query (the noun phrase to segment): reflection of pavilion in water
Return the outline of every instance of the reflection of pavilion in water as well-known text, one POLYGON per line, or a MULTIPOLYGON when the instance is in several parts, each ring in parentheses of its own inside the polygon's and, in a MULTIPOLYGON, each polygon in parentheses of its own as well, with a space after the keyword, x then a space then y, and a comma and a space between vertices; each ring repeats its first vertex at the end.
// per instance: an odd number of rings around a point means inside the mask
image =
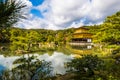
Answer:
POLYGON ((70 45, 71 50, 74 54, 81 55, 91 54, 91 52, 92 46, 90 45, 70 45))

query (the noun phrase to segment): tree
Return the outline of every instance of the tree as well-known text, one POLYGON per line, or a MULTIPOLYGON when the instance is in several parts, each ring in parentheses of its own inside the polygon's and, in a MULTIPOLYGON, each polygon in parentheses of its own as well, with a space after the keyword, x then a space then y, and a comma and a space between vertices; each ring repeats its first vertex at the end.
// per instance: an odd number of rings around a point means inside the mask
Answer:
POLYGON ((14 28, 10 30, 11 37, 10 38, 11 44, 10 48, 12 51, 17 50, 26 50, 27 48, 27 44, 25 44, 29 41, 28 40, 25 35, 26 35, 24 30, 19 29, 15 28, 14 30, 14 28))
POLYGON ((9 30, 11 30, 7 28, 5 29, 1 29, 0 32, 0 42, 5 43, 11 42, 10 41, 10 35, 9 30))
POLYGON ((54 39, 52 35, 49 35, 47 40, 49 43, 54 41, 54 39))
POLYGON ((0 41, 3 42, 9 42, 9 38, 10 34, 9 31, 9 27, 10 27, 21 19, 25 18, 24 14, 23 16, 22 14, 23 14, 22 10, 25 6, 26 8, 26 5, 19 1, 13 0, 0 0, 0 41), (6 29, 6 33, 5 31, 6 29))
POLYGON ((104 42, 110 44, 120 44, 120 12, 117 12, 117 13, 111 16, 108 16, 105 20, 103 24, 93 27, 90 27, 90 32, 94 34, 93 38, 94 42, 100 42, 98 43, 104 42))
POLYGON ((20 18, 25 18, 23 14, 22 16, 22 9, 27 6, 22 3, 22 2, 14 0, 0 0, 0 28, 3 28, 10 27, 17 22, 18 22, 18 20, 22 19, 20 18))
MULTIPOLYGON (((87 80, 89 79, 87 77, 89 76, 89 78, 94 76, 95 75, 95 71, 99 72, 104 69, 104 61, 96 56, 89 55, 85 55, 81 58, 76 58, 72 60, 70 61, 72 62, 67 62, 66 65, 67 69, 68 67, 68 72, 73 72, 77 74, 77 76, 81 78, 82 79, 80 80, 83 80, 82 78, 86 77, 87 79, 83 79, 86 80, 87 80)), ((77 80, 79 80, 78 78, 77 80)))

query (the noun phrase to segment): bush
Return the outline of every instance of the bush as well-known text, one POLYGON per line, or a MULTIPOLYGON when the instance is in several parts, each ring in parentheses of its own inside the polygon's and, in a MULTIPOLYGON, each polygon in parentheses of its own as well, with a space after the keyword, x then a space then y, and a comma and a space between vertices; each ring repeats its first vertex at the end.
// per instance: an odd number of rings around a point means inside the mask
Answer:
POLYGON ((74 59, 70 62, 67 62, 66 65, 69 70, 68 71, 68 72, 73 71, 77 72, 78 73, 83 75, 84 74, 85 74, 89 76, 96 74, 93 72, 98 71, 104 68, 104 61, 100 59, 96 56, 88 55, 85 56, 81 57, 83 58, 78 58, 74 59))

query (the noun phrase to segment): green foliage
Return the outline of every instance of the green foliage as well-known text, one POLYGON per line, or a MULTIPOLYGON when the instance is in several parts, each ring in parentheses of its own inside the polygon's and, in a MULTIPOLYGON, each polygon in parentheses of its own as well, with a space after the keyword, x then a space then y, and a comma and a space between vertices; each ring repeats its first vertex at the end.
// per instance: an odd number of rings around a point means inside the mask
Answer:
POLYGON ((72 78, 75 80, 119 80, 120 78, 119 73, 120 75, 120 60, 119 62, 120 56, 118 59, 118 56, 114 59, 110 58, 112 59, 105 58, 105 59, 98 58, 100 57, 90 55, 86 55, 86 56, 81 57, 83 58, 77 58, 70 61, 72 62, 67 62, 66 65, 67 70, 68 68, 68 73, 66 74, 70 74, 69 75, 74 73, 74 76, 72 78))
POLYGON ((112 51, 112 54, 116 54, 120 53, 120 47, 118 47, 112 51))
POLYGON ((10 41, 10 31, 9 33, 10 29, 9 28, 5 28, 7 29, 3 28, 1 29, 0 30, 0 42, 5 43, 9 43, 10 41))
POLYGON ((5 42, 9 42, 10 41, 10 37, 9 28, 7 27, 10 27, 21 19, 25 19, 24 15, 23 14, 22 9, 26 7, 26 5, 24 5, 21 1, 11 0, 0 0, 0 42, 3 42, 1 43, 5 42))
POLYGON ((22 10, 26 5, 25 6, 22 2, 14 0, 0 0, 0 28, 3 27, 1 28, 6 27, 10 27, 14 24, 20 19, 22 18, 22 19, 25 17, 21 14, 23 13, 22 10))
POLYGON ((96 56, 89 55, 85 55, 87 56, 83 56, 82 58, 76 58, 72 60, 72 61, 67 63, 66 65, 68 66, 66 67, 70 69, 70 71, 75 71, 79 73, 79 74, 83 74, 94 75, 94 71, 98 71, 104 67, 104 61, 100 59, 96 56))
POLYGON ((104 72, 105 72, 107 73, 103 75, 109 78, 107 79, 110 80, 108 79, 112 80, 119 80, 120 78, 120 74, 119 76, 120 72, 120 61, 119 63, 120 56, 118 56, 117 55, 113 57, 115 58, 110 60, 110 59, 107 60, 106 58, 105 63, 106 64, 104 72), (119 57, 119 59, 117 58, 119 57))
POLYGON ((90 32, 94 34, 93 38, 94 42, 98 42, 96 43, 100 42, 99 43, 103 42, 111 44, 120 44, 120 12, 117 12, 117 13, 111 16, 108 16, 104 22, 103 24, 96 26, 92 26, 88 28, 90 28, 90 32))
POLYGON ((11 28, 10 33, 11 34, 10 38, 11 44, 12 42, 11 50, 31 50, 31 49, 34 44, 37 48, 39 44, 50 44, 54 45, 57 44, 55 45, 63 44, 70 41, 71 36, 73 32, 73 29, 61 30, 55 31, 51 30, 37 29, 39 30, 34 29, 28 30, 15 28, 11 28))
POLYGON ((11 46, 12 45, 10 48, 12 49, 10 50, 18 50, 16 49, 23 50, 27 50, 28 47, 26 43, 28 43, 28 38, 27 40, 26 35, 24 31, 25 30, 16 29, 12 29, 10 32, 11 35, 10 40, 12 42, 11 46))

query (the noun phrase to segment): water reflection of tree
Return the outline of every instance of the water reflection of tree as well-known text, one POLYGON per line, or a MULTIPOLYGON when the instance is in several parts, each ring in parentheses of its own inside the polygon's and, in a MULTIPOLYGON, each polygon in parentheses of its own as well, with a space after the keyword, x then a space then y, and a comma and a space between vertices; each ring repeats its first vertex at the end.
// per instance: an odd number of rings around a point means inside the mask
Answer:
POLYGON ((26 56, 24 56, 20 58, 15 61, 14 61, 13 65, 14 63, 15 69, 14 67, 11 71, 7 71, 3 72, 2 80, 48 80, 48 79, 51 75, 51 69, 52 71, 51 63, 49 62, 45 62, 47 61, 37 59, 35 56, 29 56, 29 54, 27 58, 24 57, 26 56))

